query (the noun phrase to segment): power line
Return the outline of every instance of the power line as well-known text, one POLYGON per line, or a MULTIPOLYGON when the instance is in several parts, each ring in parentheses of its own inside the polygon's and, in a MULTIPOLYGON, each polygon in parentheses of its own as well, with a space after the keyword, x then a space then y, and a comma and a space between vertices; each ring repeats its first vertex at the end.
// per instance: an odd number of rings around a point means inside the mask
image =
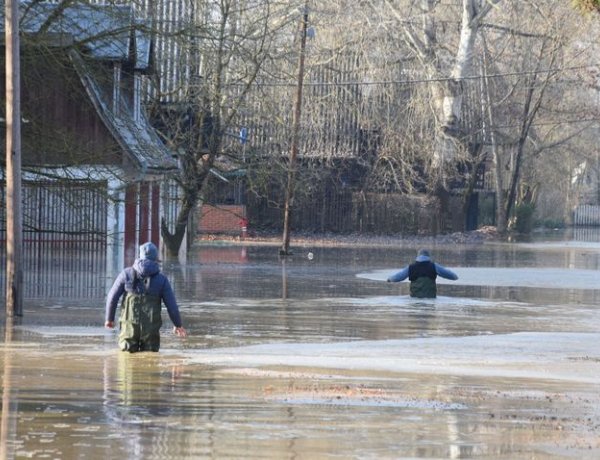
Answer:
MULTIPOLYGON (((570 70, 579 70, 584 69, 597 68, 596 64, 580 66, 555 68, 527 71, 468 76, 459 78, 449 77, 403 80, 364 81, 344 82, 304 82, 304 86, 365 86, 388 85, 395 85, 399 84, 404 85, 451 81, 478 80, 484 78, 501 78, 513 76, 517 76, 534 75, 546 73, 562 72, 570 70)), ((295 83, 265 83, 257 82, 256 85, 262 87, 288 87, 295 86, 295 83)))
MULTIPOLYGON (((600 118, 593 118, 579 119, 550 121, 542 122, 535 122, 530 125, 534 127, 539 126, 567 125, 586 123, 599 122, 600 118)), ((489 128, 495 129, 516 128, 521 126, 518 124, 509 124, 507 125, 493 125, 489 128)))

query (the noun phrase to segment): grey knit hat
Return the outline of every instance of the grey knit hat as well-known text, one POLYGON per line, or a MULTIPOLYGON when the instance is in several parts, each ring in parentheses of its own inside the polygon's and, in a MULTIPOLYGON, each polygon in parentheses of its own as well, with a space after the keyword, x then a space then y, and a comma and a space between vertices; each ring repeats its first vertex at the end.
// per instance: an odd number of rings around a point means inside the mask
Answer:
POLYGON ((157 261, 158 257, 158 251, 156 246, 152 242, 148 242, 141 245, 139 249, 139 258, 148 260, 157 261))
POLYGON ((420 249, 417 254, 416 260, 417 262, 430 261, 431 259, 431 257, 429 251, 425 249, 420 249))

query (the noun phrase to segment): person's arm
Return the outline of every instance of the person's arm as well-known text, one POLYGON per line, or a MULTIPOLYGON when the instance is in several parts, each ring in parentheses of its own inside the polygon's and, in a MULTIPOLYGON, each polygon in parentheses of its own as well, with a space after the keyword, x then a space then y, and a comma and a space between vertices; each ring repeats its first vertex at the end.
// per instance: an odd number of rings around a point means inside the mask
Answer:
POLYGON ((114 282, 112 287, 109 292, 107 296, 105 311, 105 327, 110 328, 114 328, 114 321, 119 299, 121 298, 125 291, 125 276, 123 271, 122 273, 118 275, 114 282))
POLYGON ((458 278, 457 274, 455 273, 451 270, 439 264, 435 263, 436 273, 443 278, 451 280, 457 280, 458 278))
POLYGON ((387 278, 387 282, 399 282, 405 280, 409 275, 409 270, 408 266, 407 266, 403 268, 403 269, 387 278))
POLYGON ((181 337, 186 337, 187 333, 183 327, 181 318, 179 310, 173 290, 166 276, 162 289, 162 298, 165 305, 167 309, 168 314, 174 326, 173 331, 175 334, 181 337))

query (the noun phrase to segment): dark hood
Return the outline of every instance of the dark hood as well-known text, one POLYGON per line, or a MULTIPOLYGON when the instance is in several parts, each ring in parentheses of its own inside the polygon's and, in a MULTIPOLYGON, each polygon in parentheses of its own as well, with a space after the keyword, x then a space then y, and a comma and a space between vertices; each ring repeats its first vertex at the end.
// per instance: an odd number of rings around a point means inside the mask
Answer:
POLYGON ((136 259, 133 264, 133 269, 142 277, 146 277, 151 276, 156 274, 160 271, 160 267, 158 263, 154 261, 147 259, 136 259))

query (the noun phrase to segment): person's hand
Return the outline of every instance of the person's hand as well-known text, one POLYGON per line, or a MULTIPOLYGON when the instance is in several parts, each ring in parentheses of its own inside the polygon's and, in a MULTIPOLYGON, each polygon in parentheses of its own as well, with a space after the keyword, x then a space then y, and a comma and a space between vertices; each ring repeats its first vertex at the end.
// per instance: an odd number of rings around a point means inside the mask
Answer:
POLYGON ((105 328, 113 329, 114 327, 114 322, 112 321, 106 321, 105 324, 105 328))
POLYGON ((187 335, 187 334, 186 330, 182 327, 174 327, 173 330, 174 334, 180 337, 186 337, 187 335))

